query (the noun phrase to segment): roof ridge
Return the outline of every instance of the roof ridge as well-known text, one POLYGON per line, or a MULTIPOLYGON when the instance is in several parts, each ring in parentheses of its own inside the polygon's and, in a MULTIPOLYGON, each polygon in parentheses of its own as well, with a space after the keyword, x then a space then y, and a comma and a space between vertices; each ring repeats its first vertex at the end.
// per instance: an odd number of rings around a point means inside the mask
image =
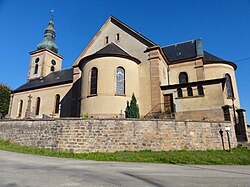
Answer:
POLYGON ((192 41, 196 41, 197 39, 198 38, 190 40, 189 40, 177 43, 171 44, 164 46, 160 47, 163 48, 171 46, 176 45, 177 45, 190 42, 192 41))

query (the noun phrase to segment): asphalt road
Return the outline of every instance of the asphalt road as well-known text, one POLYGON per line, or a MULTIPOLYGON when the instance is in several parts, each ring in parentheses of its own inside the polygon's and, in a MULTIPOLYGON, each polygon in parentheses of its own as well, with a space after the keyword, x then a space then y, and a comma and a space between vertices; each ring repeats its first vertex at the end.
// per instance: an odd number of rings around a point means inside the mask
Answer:
POLYGON ((4 151, 0 151, 0 187, 27 187, 25 186, 34 187, 72 187, 76 186, 99 187, 127 186, 136 187, 138 186, 147 187, 155 186, 160 187, 166 186, 181 187, 199 187, 206 186, 214 187, 218 186, 233 187, 237 186, 242 187, 246 186, 250 187, 250 166, 218 166, 184 165, 154 164, 117 162, 103 162, 58 158, 37 156, 15 153, 4 151))

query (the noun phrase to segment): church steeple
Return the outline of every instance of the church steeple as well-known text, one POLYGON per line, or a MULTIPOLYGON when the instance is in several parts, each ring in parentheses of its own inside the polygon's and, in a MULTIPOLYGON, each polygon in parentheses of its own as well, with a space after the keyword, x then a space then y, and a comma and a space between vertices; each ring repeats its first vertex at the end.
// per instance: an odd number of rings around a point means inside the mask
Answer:
MULTIPOLYGON (((58 48, 56 44, 55 43, 56 32, 54 28, 54 24, 53 19, 54 15, 52 14, 51 19, 47 27, 44 32, 44 40, 37 45, 37 50, 30 52, 31 58, 30 62, 30 66, 28 76, 28 80, 36 79, 39 78, 41 79, 46 76, 55 71, 61 70, 63 57, 58 54, 58 48)), ((54 13, 54 9, 53 12, 52 11, 50 12, 54 13)))
POLYGON ((49 22, 48 26, 45 30, 44 33, 44 37, 43 41, 38 44, 37 46, 37 50, 46 48, 56 53, 58 53, 58 48, 56 44, 55 43, 56 32, 54 28, 54 26, 53 17, 49 22))

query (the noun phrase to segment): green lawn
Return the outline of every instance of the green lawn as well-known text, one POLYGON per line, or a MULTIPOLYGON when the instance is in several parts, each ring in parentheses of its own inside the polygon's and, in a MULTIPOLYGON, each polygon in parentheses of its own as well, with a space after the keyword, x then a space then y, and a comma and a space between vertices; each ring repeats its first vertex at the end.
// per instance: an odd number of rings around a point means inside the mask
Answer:
POLYGON ((85 159, 101 161, 114 161, 137 162, 164 163, 177 164, 206 164, 229 165, 250 165, 250 150, 243 148, 237 148, 232 150, 231 152, 227 151, 216 150, 204 151, 152 151, 148 150, 131 152, 130 151, 126 151, 111 153, 101 153, 101 152, 77 154, 64 152, 54 151, 49 150, 45 149, 32 148, 13 144, 7 141, 0 141, 0 149, 3 150, 11 151, 30 154, 48 156, 70 158, 85 159))

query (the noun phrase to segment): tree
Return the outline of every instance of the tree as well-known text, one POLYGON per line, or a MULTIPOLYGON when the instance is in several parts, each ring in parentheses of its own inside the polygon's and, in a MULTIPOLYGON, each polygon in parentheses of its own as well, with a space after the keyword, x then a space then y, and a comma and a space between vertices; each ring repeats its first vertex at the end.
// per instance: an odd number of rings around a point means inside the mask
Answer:
POLYGON ((0 116, 1 118, 5 116, 8 112, 9 104, 10 100, 10 96, 11 90, 8 86, 2 83, 0 83, 0 116))
POLYGON ((140 118, 139 109, 135 95, 133 94, 130 102, 130 106, 128 100, 127 102, 127 106, 125 112, 127 118, 140 118))

